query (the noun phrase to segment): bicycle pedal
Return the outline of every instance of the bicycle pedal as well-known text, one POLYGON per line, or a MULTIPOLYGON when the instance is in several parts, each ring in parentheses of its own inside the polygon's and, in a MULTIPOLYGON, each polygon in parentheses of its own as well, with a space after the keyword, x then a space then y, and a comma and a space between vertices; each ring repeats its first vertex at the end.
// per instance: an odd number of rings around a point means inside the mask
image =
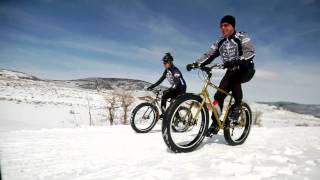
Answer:
POLYGON ((215 134, 211 133, 206 136, 207 137, 212 138, 214 135, 215 134))
POLYGON ((220 129, 216 127, 214 128, 209 128, 208 131, 205 136, 207 137, 211 137, 210 138, 214 135, 218 134, 219 130, 220 129))
POLYGON ((208 134, 207 132, 205 136, 211 138, 212 138, 214 134, 210 132, 208 132, 208 134))

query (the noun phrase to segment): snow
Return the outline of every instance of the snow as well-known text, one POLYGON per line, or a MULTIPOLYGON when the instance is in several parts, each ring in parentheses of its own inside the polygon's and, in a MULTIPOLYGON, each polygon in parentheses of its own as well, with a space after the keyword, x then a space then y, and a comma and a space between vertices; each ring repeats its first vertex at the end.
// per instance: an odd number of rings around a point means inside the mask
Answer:
POLYGON ((18 103, 11 101, 0 101, 0 115, 1 119, 0 124, 0 131, 27 129, 55 128, 60 127, 74 127, 78 125, 85 124, 89 124, 89 116, 87 107, 78 105, 67 106, 62 104, 34 104, 26 103, 22 102, 18 103), (71 113, 73 112, 77 112, 77 114, 71 113))
POLYGON ((0 72, 0 76, 10 79, 16 79, 14 80, 21 79, 31 79, 36 80, 37 78, 33 76, 28 74, 15 71, 5 70, 6 69, 1 69, 0 72))
MULTIPOLYGON (((230 146, 226 144, 222 132, 212 138, 206 138, 197 150, 186 154, 175 154, 168 149, 163 141, 161 133, 161 122, 148 134, 136 134, 129 125, 123 125, 109 126, 106 108, 108 103, 104 100, 104 96, 111 96, 113 91, 107 90, 102 94, 96 90, 81 88, 75 85, 73 81, 58 81, 42 80, 27 74, 6 70, 0 70, 0 162, 2 179, 6 180, 51 179, 73 179, 77 180, 92 179, 189 179, 243 179, 247 180, 254 179, 319 179, 320 173, 320 119, 310 115, 295 113, 269 105, 249 102, 254 114, 261 111, 261 127, 254 126, 246 142, 239 146, 230 146), (89 126, 89 105, 93 121, 94 126, 89 126)), ((141 102, 138 97, 152 94, 144 91, 135 90, 129 92, 136 99, 131 109, 141 102)), ((116 112, 115 124, 121 124, 123 112, 118 108, 116 112)))
MULTIPOLYGON (((89 125, 89 105, 94 125, 108 125, 106 107, 108 104, 104 98, 104 96, 111 96, 114 90, 106 90, 102 92, 98 92, 97 90, 85 89, 74 84, 79 82, 67 81, 63 81, 41 80, 35 77, 33 79, 25 77, 33 77, 33 76, 18 72, 6 70, 0 70, 0 115, 1 119, 0 124, 0 131, 24 129, 28 129, 30 128, 37 129, 41 128, 76 127, 80 125, 89 125)), ((115 114, 115 124, 121 124, 123 111, 119 107, 115 114)), ((130 91, 130 93, 133 97, 137 97, 146 95, 150 95, 150 92, 140 91, 130 91)), ((137 104, 141 102, 137 99, 132 105, 130 110, 137 104)))
POLYGON ((173 153, 166 147, 161 136, 160 125, 157 125, 153 131, 147 134, 135 134, 129 125, 119 125, 117 126, 91 127, 65 128, 61 129, 25 130, 0 133, 1 163, 3 180, 18 179, 75 179, 79 180, 90 179, 191 179, 284 179, 317 179, 320 175, 320 138, 320 127, 312 127, 253 128, 251 133, 246 142, 240 146, 227 146, 221 133, 213 138, 206 138, 199 148, 192 153, 180 154, 173 153))
POLYGON ((320 122, 319 118, 313 117, 315 116, 305 114, 301 114, 289 111, 283 109, 279 109, 274 106, 270 106, 265 104, 261 104, 252 102, 250 105, 254 113, 258 111, 262 113, 261 118, 263 128, 264 127, 277 127, 300 126, 320 126, 320 122))

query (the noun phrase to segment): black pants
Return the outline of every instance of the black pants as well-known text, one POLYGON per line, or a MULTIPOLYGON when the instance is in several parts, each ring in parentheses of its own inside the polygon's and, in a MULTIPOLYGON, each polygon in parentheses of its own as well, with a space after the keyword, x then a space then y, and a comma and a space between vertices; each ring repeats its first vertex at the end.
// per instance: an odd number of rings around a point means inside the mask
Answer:
MULTIPOLYGON (((235 99, 235 105, 240 105, 242 101, 243 95, 241 84, 247 82, 251 80, 255 73, 255 69, 253 68, 249 68, 245 70, 239 70, 235 71, 227 70, 227 71, 220 83, 219 88, 223 89, 224 91, 229 92, 231 91, 233 96, 235 99)), ((222 111, 223 107, 224 99, 227 98, 225 94, 219 91, 217 91, 214 97, 214 99, 218 101, 221 109, 222 111)))
POLYGON ((186 92, 186 90, 184 89, 177 89, 173 90, 171 89, 167 89, 169 90, 165 90, 163 93, 163 95, 161 101, 161 109, 162 113, 164 113, 166 109, 166 103, 168 99, 171 99, 172 100, 177 97, 177 96, 182 94, 186 92))

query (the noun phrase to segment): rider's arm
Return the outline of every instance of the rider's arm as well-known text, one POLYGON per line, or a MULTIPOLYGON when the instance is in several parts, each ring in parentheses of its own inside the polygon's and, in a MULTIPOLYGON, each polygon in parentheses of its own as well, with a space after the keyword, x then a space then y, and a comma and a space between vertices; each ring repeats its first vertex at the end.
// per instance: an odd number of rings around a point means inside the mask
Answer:
POLYGON ((165 70, 162 75, 156 83, 153 84, 148 88, 152 89, 157 86, 161 84, 164 80, 166 77, 167 70, 165 70))
POLYGON ((201 67, 211 63, 214 59, 220 55, 219 51, 218 44, 219 41, 216 41, 208 50, 207 52, 203 54, 203 56, 198 59, 195 63, 199 66, 201 66, 201 67))
POLYGON ((172 71, 173 75, 172 73, 173 79, 173 83, 171 87, 170 88, 171 90, 175 90, 176 89, 181 85, 181 81, 180 80, 181 76, 182 76, 180 71, 176 69, 172 71))
POLYGON ((255 55, 255 50, 250 37, 249 37, 247 33, 242 32, 241 35, 242 35, 241 38, 241 42, 243 54, 242 53, 241 59, 246 60, 252 59, 255 55))
POLYGON ((251 62, 252 64, 252 59, 254 58, 255 54, 255 50, 250 37, 249 37, 247 33, 241 32, 241 37, 240 35, 242 48, 243 53, 242 54, 240 57, 240 66, 245 67, 247 67, 251 62))

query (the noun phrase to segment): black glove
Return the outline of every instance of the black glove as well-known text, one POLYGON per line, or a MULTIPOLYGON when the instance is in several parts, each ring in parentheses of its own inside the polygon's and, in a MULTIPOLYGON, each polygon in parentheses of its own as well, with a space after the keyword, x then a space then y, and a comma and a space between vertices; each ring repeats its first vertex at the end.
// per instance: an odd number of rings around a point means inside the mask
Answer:
POLYGON ((189 71, 193 69, 198 67, 198 64, 197 63, 194 63, 186 65, 187 72, 188 71, 189 71))
POLYGON ((146 90, 150 91, 154 88, 151 86, 150 86, 146 88, 148 89, 146 90))

